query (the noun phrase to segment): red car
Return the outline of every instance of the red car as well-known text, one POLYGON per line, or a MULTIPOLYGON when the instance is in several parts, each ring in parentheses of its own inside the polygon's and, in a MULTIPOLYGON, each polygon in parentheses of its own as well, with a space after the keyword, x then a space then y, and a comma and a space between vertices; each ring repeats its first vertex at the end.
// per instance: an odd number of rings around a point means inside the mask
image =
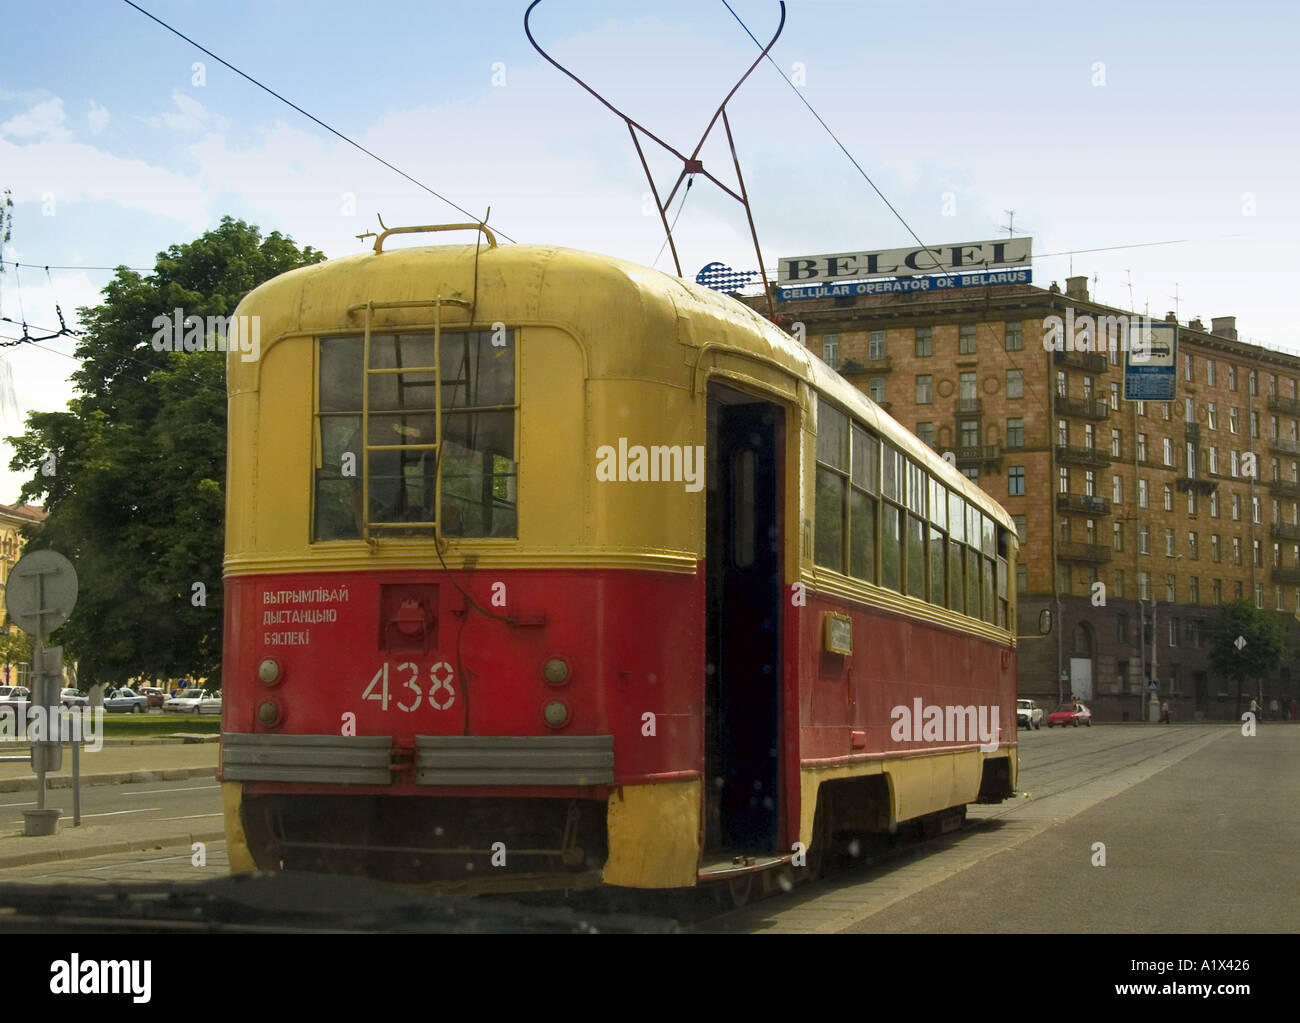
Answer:
POLYGON ((142 687, 137 690, 140 694, 146 696, 148 707, 162 707, 166 699, 166 695, 160 688, 154 687, 142 687))
POLYGON ((1066 703, 1047 716, 1047 726, 1050 728, 1056 725, 1066 726, 1071 725, 1078 727, 1081 723, 1090 727, 1091 721, 1091 711, 1081 703, 1066 703))

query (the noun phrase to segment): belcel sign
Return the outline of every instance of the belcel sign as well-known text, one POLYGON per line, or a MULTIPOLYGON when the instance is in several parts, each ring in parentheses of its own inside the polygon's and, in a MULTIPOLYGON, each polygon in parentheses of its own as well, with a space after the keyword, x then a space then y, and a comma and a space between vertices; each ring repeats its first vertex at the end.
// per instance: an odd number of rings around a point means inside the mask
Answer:
POLYGON ((943 274, 1007 267, 1027 267, 1031 261, 1031 237, 961 243, 932 247, 922 247, 780 258, 778 280, 781 284, 804 284, 863 280, 881 277, 909 276, 919 274, 943 274))

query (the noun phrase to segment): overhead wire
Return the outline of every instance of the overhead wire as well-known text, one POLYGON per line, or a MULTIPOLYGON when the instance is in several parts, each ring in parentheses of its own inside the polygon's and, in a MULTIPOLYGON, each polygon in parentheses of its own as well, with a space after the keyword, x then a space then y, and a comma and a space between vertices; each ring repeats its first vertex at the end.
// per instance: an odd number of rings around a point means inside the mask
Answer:
MULTIPOLYGON (((136 3, 132 0, 122 0, 126 4, 221 64, 247 81, 271 95, 335 136, 436 198, 469 217, 475 218, 471 212, 417 179, 285 97, 249 74, 238 68, 136 3)), ((517 241, 497 227, 496 233, 512 242, 517 241)))

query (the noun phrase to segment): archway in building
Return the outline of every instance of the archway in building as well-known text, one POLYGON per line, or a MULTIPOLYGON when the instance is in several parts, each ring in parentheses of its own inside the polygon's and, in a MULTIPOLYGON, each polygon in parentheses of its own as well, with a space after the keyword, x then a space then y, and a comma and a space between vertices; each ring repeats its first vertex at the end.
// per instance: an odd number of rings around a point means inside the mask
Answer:
POLYGON ((1095 646, 1095 635, 1092 626, 1087 621, 1081 621, 1073 628, 1070 655, 1070 678, 1071 694, 1086 702, 1093 698, 1093 662, 1095 646))

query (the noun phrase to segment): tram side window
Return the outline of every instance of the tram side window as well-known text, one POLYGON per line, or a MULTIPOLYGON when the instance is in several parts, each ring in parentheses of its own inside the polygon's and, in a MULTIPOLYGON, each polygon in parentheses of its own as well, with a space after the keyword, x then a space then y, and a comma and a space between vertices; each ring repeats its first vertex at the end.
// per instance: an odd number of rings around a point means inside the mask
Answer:
POLYGON ((929 484, 930 491, 928 544, 929 550, 929 586, 930 602, 943 607, 947 602, 946 584, 946 539, 942 530, 946 527, 948 515, 948 494, 946 489, 934 479, 930 477, 929 484))
POLYGON ((854 423, 851 434, 852 460, 849 519, 850 532, 849 547, 850 575, 869 582, 875 582, 876 510, 879 490, 880 460, 880 444, 876 438, 854 423))
POLYGON ((959 493, 949 492, 949 522, 950 532, 949 553, 948 608, 962 614, 965 609, 964 568, 965 504, 959 493))
POLYGON ((1006 628, 1008 620, 1008 561, 1000 556, 997 561, 997 625, 1002 628, 1006 628))
POLYGON ((966 614, 970 617, 978 619, 981 615, 981 558, 977 550, 968 546, 966 550, 966 614))
POLYGON ((438 372, 412 370, 432 368, 435 359, 433 334, 371 335, 369 373, 362 367, 364 346, 362 337, 323 338, 320 343, 319 466, 316 472, 315 540, 360 538, 367 516, 375 536, 429 535, 436 519, 443 535, 463 537, 513 537, 517 535, 516 489, 514 333, 507 332, 504 345, 489 332, 442 334, 438 372), (441 386, 442 450, 437 450, 437 402, 441 386), (369 509, 362 510, 363 472, 368 472, 369 509), (368 407, 363 414, 363 387, 369 388, 368 407), (434 507, 441 474, 441 508, 434 507))
POLYGON ((905 460, 898 450, 885 443, 883 447, 882 495, 884 499, 882 503, 881 578, 882 586, 903 592, 903 560, 905 520, 902 505, 905 485, 905 460))
POLYGON ((849 424, 847 415, 823 402, 819 402, 818 413, 817 456, 815 506, 815 537, 814 560, 817 564, 840 572, 844 572, 844 552, 846 499, 849 470, 849 424))

